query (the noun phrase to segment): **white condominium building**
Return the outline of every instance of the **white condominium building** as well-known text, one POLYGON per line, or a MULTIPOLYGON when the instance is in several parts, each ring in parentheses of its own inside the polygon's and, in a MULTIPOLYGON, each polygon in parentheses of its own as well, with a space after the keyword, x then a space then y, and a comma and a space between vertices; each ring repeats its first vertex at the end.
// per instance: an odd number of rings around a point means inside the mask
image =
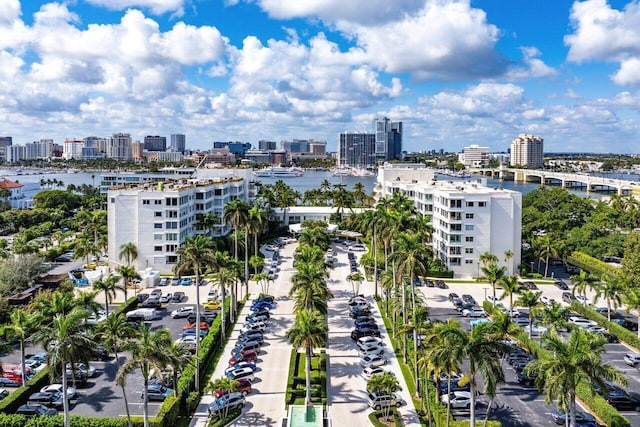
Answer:
POLYGON ((510 153, 511 155, 510 166, 523 167, 534 169, 543 167, 543 138, 532 135, 520 134, 517 138, 512 141, 510 153))
POLYGON ((522 202, 521 193, 513 191, 486 187, 483 180, 465 181, 442 181, 422 179, 430 174, 433 176, 433 170, 427 168, 404 165, 386 165, 379 170, 376 188, 379 198, 396 193, 402 193, 412 200, 418 211, 426 216, 430 216, 434 230, 432 237, 434 256, 443 261, 447 268, 454 272, 455 277, 465 278, 481 276, 480 254, 488 252, 498 257, 500 266, 505 266, 509 275, 516 273, 521 256, 521 220, 522 202), (513 256, 505 260, 506 251, 511 251, 513 256), (381 173, 383 168, 388 168, 387 173, 381 173), (392 179, 380 179, 385 176, 392 179))
POLYGON ((118 257, 122 245, 129 242, 134 243, 138 249, 138 256, 134 266, 138 271, 147 268, 170 274, 178 261, 177 248, 190 236, 210 233, 215 236, 225 235, 231 231, 231 227, 222 220, 225 205, 235 199, 247 199, 245 180, 237 177, 223 178, 182 180, 163 183, 111 186, 107 192, 108 230, 108 255, 110 264, 114 267, 123 263, 118 257), (198 226, 199 217, 209 212, 215 217, 220 218, 220 225, 213 231, 205 230, 198 226))
POLYGON ((467 147, 464 147, 462 152, 458 154, 459 162, 470 168, 478 168, 485 167, 489 165, 489 147, 483 147, 476 145, 471 145, 467 147))

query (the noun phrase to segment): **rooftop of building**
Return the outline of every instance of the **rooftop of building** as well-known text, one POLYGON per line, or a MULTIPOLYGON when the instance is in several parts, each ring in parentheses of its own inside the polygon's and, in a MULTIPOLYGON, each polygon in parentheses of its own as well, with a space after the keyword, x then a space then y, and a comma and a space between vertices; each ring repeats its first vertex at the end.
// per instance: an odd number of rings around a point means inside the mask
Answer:
POLYGON ((238 177, 225 177, 215 178, 216 177, 208 179, 186 179, 174 180, 166 182, 162 181, 158 181, 143 183, 117 185, 109 187, 108 191, 130 190, 150 192, 156 192, 181 191, 194 188, 225 184, 235 182, 242 182, 244 178, 238 177))
POLYGON ((18 182, 13 181, 5 178, 1 178, 0 181, 0 190, 7 190, 24 187, 24 185, 18 182))

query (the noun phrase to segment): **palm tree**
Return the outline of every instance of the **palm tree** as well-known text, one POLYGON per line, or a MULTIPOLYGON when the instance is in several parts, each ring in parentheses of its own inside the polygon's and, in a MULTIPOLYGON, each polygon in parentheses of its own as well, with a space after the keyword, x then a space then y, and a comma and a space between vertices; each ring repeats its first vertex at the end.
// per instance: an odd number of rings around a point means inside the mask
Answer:
MULTIPOLYGON (((198 235, 191 237, 187 237, 182 245, 177 249, 176 253, 179 257, 180 261, 175 267, 174 271, 179 277, 187 271, 191 271, 195 274, 196 300, 196 325, 200 325, 200 284, 204 271, 209 265, 213 263, 214 251, 213 242, 210 237, 202 235, 198 235)), ((200 374, 199 351, 200 344, 198 339, 196 339, 196 349, 195 358, 196 360, 195 389, 197 393, 200 389, 200 374)))
MULTIPOLYGON (((381 393, 390 394, 402 390, 399 380, 391 372, 383 372, 385 373, 373 375, 367 382, 367 391, 374 393, 381 393)), ((390 407, 385 405, 383 414, 384 418, 388 418, 390 413, 390 407)))
POLYGON ((15 308, 10 314, 10 323, 2 326, 0 330, 1 335, 9 335, 17 337, 20 343, 21 369, 22 385, 26 386, 25 346, 25 342, 39 326, 41 321, 40 313, 27 311, 21 308, 15 308))
POLYGON ((571 309, 563 306, 559 303, 553 300, 551 303, 542 309, 539 313, 544 324, 550 325, 550 329, 556 331, 568 329, 571 324, 566 320, 571 313, 571 309))
POLYGON ((541 306, 540 298, 543 292, 538 292, 524 291, 521 295, 517 302, 521 306, 529 309, 529 338, 532 338, 533 319, 536 314, 536 310, 541 306))
POLYGON ((500 279, 500 283, 503 289, 503 292, 499 299, 502 299, 508 296, 509 298, 509 303, 510 317, 513 313, 513 298, 514 294, 518 294, 520 287, 517 276, 504 276, 500 279))
MULTIPOLYGON (((209 392, 214 396, 216 390, 221 390, 225 392, 231 393, 236 391, 239 385, 238 381, 225 376, 218 379, 210 381, 207 385, 205 392, 209 392)), ((223 419, 227 417, 229 409, 229 405, 224 405, 224 407, 219 409, 218 418, 223 419)))
POLYGON ((544 276, 547 277, 549 262, 549 257, 557 257, 559 253, 557 249, 554 245, 553 241, 550 236, 546 235, 537 237, 535 242, 537 246, 541 249, 544 254, 545 266, 545 272, 544 276))
POLYGON ((482 277, 485 279, 492 285, 493 295, 493 308, 496 304, 496 285, 504 276, 506 271, 506 267, 499 267, 496 262, 491 262, 487 265, 482 267, 481 270, 484 276, 482 277))
POLYGON ((497 263, 499 258, 495 255, 489 252, 485 252, 479 256, 479 261, 483 264, 481 265, 485 266, 491 263, 497 263))
POLYGON ((621 277, 617 275, 604 275, 603 280, 596 288, 596 292, 594 302, 597 302, 600 297, 604 297, 607 303, 608 313, 607 315, 608 321, 611 321, 611 313, 612 309, 615 309, 622 304, 622 297, 626 287, 621 277))
POLYGON ((198 227, 201 227, 210 236, 220 223, 220 218, 214 215, 210 212, 209 212, 199 217, 198 222, 198 227))
POLYGON ((358 271, 359 272, 352 273, 347 276, 347 280, 352 286, 353 295, 355 296, 359 294, 359 290, 361 285, 364 280, 364 276, 358 271))
POLYGON ((580 383, 600 386, 601 390, 605 389, 605 380, 617 382, 622 385, 626 385, 627 381, 622 373, 613 366, 603 363, 601 355, 604 351, 604 338, 591 333, 581 328, 572 331, 566 340, 553 331, 542 336, 541 341, 543 346, 552 353, 550 358, 540 358, 532 361, 525 367, 525 373, 529 376, 537 376, 535 383, 538 388, 542 389, 545 402, 550 403, 554 400, 558 399, 558 404, 567 414, 571 427, 576 427, 576 389, 580 383))
POLYGON ((132 262, 136 260, 138 256, 138 249, 136 245, 132 242, 128 242, 120 246, 120 251, 118 256, 120 260, 124 259, 129 267, 132 262))
POLYGON ((74 247, 73 257, 77 259, 83 259, 84 257, 85 263, 89 263, 89 256, 97 252, 97 248, 94 242, 84 238, 81 238, 76 240, 74 247))
MULTIPOLYGON (((248 203, 240 199, 236 199, 224 206, 224 211, 223 218, 226 223, 231 223, 234 229, 234 256, 237 264, 239 261, 238 238, 240 227, 245 228, 245 246, 244 250, 245 258, 245 274, 244 281, 248 281, 248 260, 247 235, 246 228, 249 221, 249 207, 248 203)), ((235 298, 232 296, 232 309, 235 313, 235 298)))
POLYGON ((149 427, 148 400, 148 387, 152 369, 159 373, 166 364, 166 358, 164 354, 165 349, 171 345, 171 331, 165 328, 160 329, 152 333, 148 327, 143 324, 141 328, 139 337, 136 342, 131 342, 126 346, 131 352, 131 356, 119 369, 116 378, 117 383, 124 386, 126 376, 135 370, 139 369, 142 375, 143 381, 143 393, 144 397, 143 408, 144 427, 149 427))
POLYGON ((127 291, 128 287, 132 285, 134 279, 140 279, 141 277, 133 267, 129 265, 121 265, 116 268, 117 273, 122 277, 124 284, 124 291, 125 303, 128 299, 128 295, 127 291))
POLYGON ((258 256, 254 255, 249 260, 249 264, 254 270, 254 275, 258 273, 258 269, 262 268, 264 266, 265 260, 263 257, 258 256))
POLYGON ((596 286, 596 279, 584 270, 581 270, 579 274, 571 276, 570 279, 574 284, 572 291, 572 295, 582 295, 584 298, 583 304, 586 305, 586 294, 588 289, 594 289, 596 286))
MULTIPOLYGON (((33 342, 40 344, 47 351, 47 364, 51 367, 50 372, 52 376, 61 371, 62 375, 62 396, 67 397, 67 376, 65 372, 67 364, 71 364, 76 361, 87 361, 96 345, 87 332, 91 326, 84 322, 90 312, 80 308, 75 308, 66 314, 60 313, 55 315, 51 324, 42 324, 33 336, 33 342)), ((63 397, 64 427, 70 427, 69 406, 69 400, 63 397)))
POLYGON ((93 289, 98 292, 104 292, 105 298, 105 309, 107 317, 109 316, 109 306, 115 297, 118 290, 125 291, 125 286, 120 283, 120 277, 114 274, 110 274, 103 280, 99 280, 93 283, 93 289))
POLYGON ((225 332, 226 328, 225 317, 226 307, 225 309, 226 289, 227 287, 231 287, 235 282, 236 275, 232 269, 228 266, 223 266, 218 269, 214 276, 221 290, 222 307, 221 312, 221 338, 224 339, 225 337, 225 332))
POLYGON ((183 344, 180 344, 175 342, 171 342, 169 347, 165 348, 164 353, 166 360, 166 365, 171 367, 173 385, 174 393, 176 394, 176 398, 179 399, 178 377, 183 371, 186 366, 193 363, 193 359, 183 344))
MULTIPOLYGON (((120 370, 120 360, 118 354, 119 347, 126 347, 125 342, 137 336, 137 331, 127 323, 125 316, 122 314, 115 316, 107 316, 106 320, 98 325, 97 335, 104 344, 106 348, 114 352, 117 369, 120 370)), ((122 390, 129 427, 132 427, 132 424, 124 382, 119 383, 122 390)))
POLYGON ((311 405, 311 358, 313 348, 324 347, 327 339, 328 329, 323 315, 314 310, 302 309, 297 312, 294 324, 286 333, 286 335, 293 347, 297 348, 304 347, 306 356, 305 370, 306 378, 306 394, 305 401, 307 405, 311 405))
POLYGON ((249 233, 253 235, 254 243, 254 256, 258 257, 259 256, 258 252, 259 248, 258 241, 258 237, 265 229, 268 224, 267 211, 259 206, 253 206, 249 209, 248 216, 248 227, 249 233))

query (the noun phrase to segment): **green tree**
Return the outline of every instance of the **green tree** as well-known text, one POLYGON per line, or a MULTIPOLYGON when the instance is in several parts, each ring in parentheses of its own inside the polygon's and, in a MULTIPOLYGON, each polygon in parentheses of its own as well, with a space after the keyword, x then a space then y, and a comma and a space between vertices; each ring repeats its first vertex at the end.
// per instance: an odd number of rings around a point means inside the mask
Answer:
POLYGON ((509 298, 509 305, 510 315, 512 318, 513 310, 513 300, 514 294, 518 294, 520 289, 520 285, 516 276, 504 276, 498 280, 503 288, 503 292, 499 299, 502 299, 508 296, 509 298))
POLYGON ((481 269, 484 279, 488 281, 491 284, 493 293, 493 300, 492 302, 494 308, 496 304, 496 284, 500 282, 505 275, 506 271, 506 267, 499 267, 497 263, 491 262, 487 265, 482 267, 481 269))
POLYGON ((626 289, 626 286, 621 277, 617 275, 605 275, 602 282, 599 283, 596 287, 596 292, 594 300, 595 304, 602 297, 606 300, 608 310, 607 315, 608 321, 611 321, 611 311, 617 309, 622 303, 623 295, 626 289))
POLYGON ((120 260, 125 260, 127 266, 131 265, 133 261, 137 260, 138 256, 138 249, 134 242, 128 242, 121 245, 120 247, 118 256, 120 260))
POLYGON ((119 369, 116 378, 116 383, 122 386, 125 385, 126 377, 132 372, 136 370, 140 370, 143 381, 143 415, 144 427, 149 427, 148 398, 148 386, 153 370, 159 373, 163 369, 167 362, 164 352, 172 343, 170 330, 163 328, 153 332, 143 323, 140 330, 140 334, 137 341, 128 343, 127 348, 131 352, 131 356, 119 369))
POLYGON ((624 251, 624 256, 622 260, 622 274, 626 279, 628 284, 632 288, 640 289, 640 232, 632 232, 627 236, 624 251))
MULTIPOLYGON (((113 351, 117 369, 120 370, 121 364, 118 351, 121 347, 127 347, 127 341, 137 337, 137 331, 130 326, 123 314, 107 316, 105 321, 100 323, 97 328, 97 335, 106 348, 113 351)), ((121 388, 125 405, 128 423, 128 427, 133 427, 125 388, 124 380, 118 383, 121 388)))
POLYGON ((554 400, 558 400, 558 405, 567 413, 571 427, 576 427, 576 391, 579 384, 599 385, 603 391, 605 387, 605 380, 613 381, 626 386, 627 382, 623 374, 614 367, 603 362, 601 357, 604 350, 605 338, 592 334, 584 329, 579 328, 572 331, 566 341, 555 332, 551 332, 542 336, 541 343, 551 353, 552 357, 536 359, 529 363, 525 369, 525 373, 531 377, 537 376, 535 382, 536 386, 543 391, 543 395, 546 403, 550 403, 554 400))
MULTIPOLYGON (((55 315, 51 324, 42 324, 32 337, 34 342, 39 344, 47 351, 47 364, 51 367, 50 372, 52 376, 57 372, 62 372, 62 396, 68 396, 67 378, 65 371, 67 365, 77 361, 87 361, 96 344, 89 336, 88 332, 90 327, 84 321, 90 313, 80 308, 76 308, 67 314, 59 313, 55 315)), ((69 400, 63 397, 64 427, 70 427, 69 400)))
POLYGON ((32 333, 36 331, 40 325, 41 317, 38 313, 31 313, 21 308, 15 308, 10 315, 10 323, 0 327, 0 330, 3 336, 13 336, 18 338, 20 345, 20 359, 21 367, 22 385, 26 386, 25 348, 25 343, 32 333))
POLYGON ((350 283, 352 287, 353 295, 355 296, 359 294, 359 290, 361 285, 364 280, 364 276, 358 271, 359 272, 352 273, 348 275, 346 279, 350 283))
POLYGON ((99 280, 94 282, 92 286, 94 290, 99 292, 103 292, 105 296, 105 309, 107 317, 109 316, 109 306, 115 298, 117 290, 124 291, 126 290, 124 285, 120 283, 121 277, 114 274, 110 274, 103 280, 99 280))
POLYGON ((570 308, 562 306, 559 302, 551 301, 551 303, 540 310, 539 313, 543 323, 550 326, 550 329, 556 331, 569 329, 570 324, 567 319, 571 312, 570 308))
MULTIPOLYGON (((367 391, 380 394, 391 394, 396 392, 402 390, 399 380, 391 372, 383 372, 385 373, 373 375, 367 382, 367 391)), ((390 407, 386 405, 383 409, 383 416, 385 419, 389 417, 390 413, 390 407)))
MULTIPOLYGON (((626 306, 627 312, 632 311, 630 310, 635 310, 637 314, 637 322, 639 326, 640 324, 640 288, 634 288, 628 287, 625 292, 623 297, 623 301, 626 306)), ((640 339, 640 327, 638 329, 638 336, 640 339)))
POLYGON ((40 256, 33 254, 21 254, 8 258, 0 263, 0 294, 7 295, 22 291, 35 285, 36 281, 48 270, 40 256))
POLYGON ((122 277, 124 284, 124 297, 126 302, 128 300, 128 296, 127 289, 132 286, 135 279, 140 279, 141 277, 133 267, 129 265, 121 265, 116 268, 117 273, 122 277))
MULTIPOLYGON (((175 267, 174 271, 179 277, 187 271, 193 272, 195 276, 196 298, 196 325, 200 325, 200 284, 204 271, 213 263, 214 253, 214 248, 213 241, 207 236, 201 235, 197 235, 192 237, 187 237, 181 246, 177 249, 176 253, 179 257, 179 262, 175 267)), ((196 368, 195 383, 195 388, 198 393, 200 390, 200 367, 199 358, 200 342, 196 338, 195 370, 196 368)))
POLYGON ((529 311, 529 318, 528 327, 529 339, 532 335, 533 325, 533 320, 541 306, 540 298, 543 292, 538 292, 524 291, 520 296, 517 302, 518 305, 527 308, 529 311))
POLYGON ((306 384, 305 382, 306 394, 305 401, 307 405, 311 405, 311 362, 312 352, 314 348, 324 347, 327 339, 328 329, 323 315, 314 310, 303 309, 297 312, 295 321, 292 327, 285 334, 294 348, 304 348, 306 357, 305 366, 305 372, 306 384))
POLYGON ((581 270, 579 274, 571 276, 570 279, 574 284, 574 285, 571 291, 574 296, 577 294, 583 296, 584 298, 583 304, 587 305, 586 304, 587 298, 586 296, 587 290, 594 289, 596 286, 596 281, 594 277, 584 270, 581 270))

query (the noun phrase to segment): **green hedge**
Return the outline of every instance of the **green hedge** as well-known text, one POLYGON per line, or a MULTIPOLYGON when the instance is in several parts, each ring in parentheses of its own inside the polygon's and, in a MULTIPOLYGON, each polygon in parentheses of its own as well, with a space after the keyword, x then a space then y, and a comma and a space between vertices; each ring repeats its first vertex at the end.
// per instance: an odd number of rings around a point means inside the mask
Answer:
POLYGON ((217 417, 212 417, 208 423, 208 427, 223 427, 228 425, 232 422, 242 414, 242 409, 233 409, 228 413, 226 417, 222 419, 218 419, 217 417))
MULTIPOLYGON (((305 403, 306 392, 305 353, 298 353, 296 349, 292 349, 290 360, 289 371, 285 396, 285 401, 286 405, 301 404, 305 403)), ((312 402, 324 405, 327 403, 326 387, 326 353, 323 349, 319 354, 314 355, 311 362, 312 366, 311 377, 311 398, 312 402)))
POLYGON ((606 275, 619 275, 619 269, 591 256, 581 252, 576 251, 567 257, 567 262, 580 268, 600 278, 606 275))
MULTIPOLYGON (((372 425, 376 427, 387 427, 388 425, 384 423, 378 422, 378 418, 385 415, 383 411, 375 411, 370 413, 368 417, 372 425)), ((403 426, 403 424, 398 411, 396 408, 391 408, 389 415, 392 415, 394 420, 394 426, 399 427, 403 426)))
POLYGON ((26 387, 21 387, 12 392, 0 402, 0 412, 13 414, 22 405, 26 403, 31 394, 39 392, 42 387, 49 384, 49 379, 48 377, 49 371, 48 367, 35 374, 31 379, 27 380, 26 387))
POLYGON ((584 317, 597 322, 601 326, 608 330, 622 341, 631 346, 637 349, 640 349, 640 338, 633 332, 614 322, 608 321, 606 317, 597 312, 591 307, 582 305, 581 303, 574 301, 571 305, 571 309, 584 317))

